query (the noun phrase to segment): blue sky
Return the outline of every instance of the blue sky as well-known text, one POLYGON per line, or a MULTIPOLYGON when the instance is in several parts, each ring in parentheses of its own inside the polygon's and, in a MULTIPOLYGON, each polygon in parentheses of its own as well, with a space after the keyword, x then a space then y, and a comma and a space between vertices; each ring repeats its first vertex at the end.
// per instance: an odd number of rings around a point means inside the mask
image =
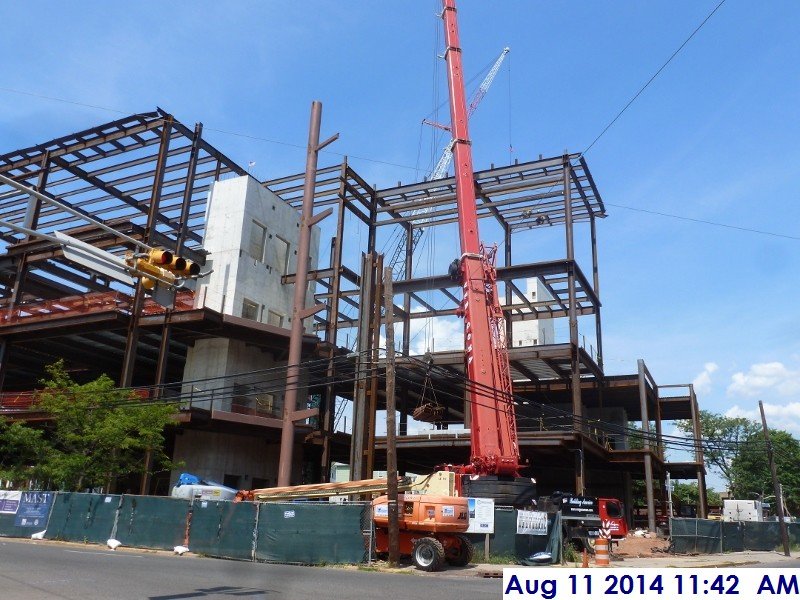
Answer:
MULTIPOLYGON (((800 435, 800 347, 796 291, 800 252, 800 206, 795 178, 800 156, 800 83, 796 77, 800 46, 796 31, 800 6, 792 1, 751 2, 729 0, 586 156, 610 215, 599 226, 604 338, 608 373, 634 373, 637 358, 644 358, 659 384, 697 382, 701 405, 709 410, 756 416, 757 400, 765 400, 772 423, 800 435), (788 239, 654 215, 640 210, 660 212, 796 237, 788 239)), ((7 91, 18 90, 132 113, 161 106, 186 123, 204 122, 208 139, 244 166, 254 160, 253 174, 265 179, 303 170, 304 149, 222 133, 227 131, 304 146, 311 100, 324 103, 323 135, 338 131, 342 138, 330 149, 359 157, 350 160, 368 181, 383 185, 414 181, 433 159, 430 130, 420 134, 420 121, 447 95, 442 67, 434 86, 435 53, 442 50, 437 1, 309 2, 3 3, 0 21, 18 24, 0 37, 4 63, 0 94, 0 151, 11 150, 112 119, 116 113, 7 91)), ((471 123, 476 168, 508 162, 510 141, 519 160, 583 150, 716 5, 716 1, 483 2, 464 0, 459 5, 466 74, 477 75, 508 45, 512 54, 471 123)), ((545 252, 546 241, 531 235, 515 245, 515 259, 545 252)), ((328 153, 320 164, 339 162, 340 157, 328 153)))

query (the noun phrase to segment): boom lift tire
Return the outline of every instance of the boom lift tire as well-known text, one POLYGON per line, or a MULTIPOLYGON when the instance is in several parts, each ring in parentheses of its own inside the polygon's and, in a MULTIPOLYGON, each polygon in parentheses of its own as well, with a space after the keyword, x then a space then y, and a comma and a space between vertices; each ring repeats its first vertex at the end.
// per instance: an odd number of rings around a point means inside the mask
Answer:
POLYGON ((452 566, 466 566, 471 562, 474 554, 474 550, 472 542, 466 535, 458 534, 453 536, 458 542, 449 546, 447 550, 446 559, 448 564, 452 566))
POLYGON ((440 541, 432 537, 426 537, 415 540, 412 555, 412 559, 416 567, 421 570, 430 572, 442 570, 445 561, 445 552, 444 547, 440 541))
POLYGON ((495 505, 504 506, 524 507, 533 504, 536 497, 536 486, 532 479, 523 477, 480 476, 474 479, 470 476, 464 476, 462 487, 462 495, 466 497, 487 498, 494 498, 495 505))

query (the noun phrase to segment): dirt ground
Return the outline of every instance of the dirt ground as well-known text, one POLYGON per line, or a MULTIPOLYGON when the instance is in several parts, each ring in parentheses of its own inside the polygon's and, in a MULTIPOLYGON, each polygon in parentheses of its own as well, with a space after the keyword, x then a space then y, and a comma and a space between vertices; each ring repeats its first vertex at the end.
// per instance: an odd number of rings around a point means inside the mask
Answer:
POLYGON ((669 540, 657 537, 635 537, 631 535, 625 539, 620 541, 618 545, 614 542, 613 554, 622 557, 641 557, 664 556, 667 551, 669 544, 669 540))

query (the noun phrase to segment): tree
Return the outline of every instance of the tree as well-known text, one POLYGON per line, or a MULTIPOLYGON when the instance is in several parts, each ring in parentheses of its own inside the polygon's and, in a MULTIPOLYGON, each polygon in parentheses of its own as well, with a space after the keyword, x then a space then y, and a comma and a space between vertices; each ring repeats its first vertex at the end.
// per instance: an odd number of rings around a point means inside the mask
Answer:
MULTIPOLYGON (((762 498, 774 494, 770 470, 763 433, 754 433, 746 441, 738 455, 732 461, 731 467, 732 479, 732 491, 738 499, 749 499, 757 496, 762 498)), ((790 434, 784 431, 771 429, 770 434, 779 481, 783 486, 786 505, 790 512, 796 516, 800 511, 800 442, 790 434)))
MULTIPOLYGON (((689 483, 684 483, 676 482, 672 494, 673 502, 678 506, 691 505, 695 506, 699 505, 699 488, 697 482, 689 483)), ((721 505, 721 499, 719 493, 710 488, 706 488, 706 495, 707 505, 712 506, 717 506, 721 505)))
MULTIPOLYGON (((760 426, 756 423, 745 418, 737 417, 729 417, 705 411, 700 411, 700 419, 702 439, 702 446, 705 462, 718 471, 726 482, 729 490, 733 481, 732 468, 732 461, 737 455, 740 445, 760 430, 760 426)), ((692 421, 685 420, 677 422, 677 426, 682 432, 693 434, 692 421)))
POLYGON ((50 482, 60 489, 77 490, 99 487, 109 489, 112 482, 118 477, 143 473, 145 468, 144 455, 149 449, 152 453, 154 466, 169 470, 173 466, 164 452, 164 430, 173 420, 174 408, 167 404, 145 402, 129 390, 116 389, 113 381, 104 375, 86 384, 77 384, 65 371, 62 360, 46 368, 48 376, 43 382, 44 388, 37 398, 36 407, 50 417, 43 431, 21 423, 0 429, 0 448, 8 447, 12 457, 5 478, 23 482, 32 479, 50 482))

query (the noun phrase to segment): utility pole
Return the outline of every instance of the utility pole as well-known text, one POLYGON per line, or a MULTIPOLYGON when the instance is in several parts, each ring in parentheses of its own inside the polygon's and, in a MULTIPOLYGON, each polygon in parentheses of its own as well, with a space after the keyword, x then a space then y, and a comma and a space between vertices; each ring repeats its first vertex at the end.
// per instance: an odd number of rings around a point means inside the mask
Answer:
POLYGON ((325 307, 321 304, 306 309, 308 265, 312 227, 331 213, 331 208, 316 215, 312 214, 314 202, 318 154, 320 150, 338 138, 338 132, 320 144, 319 139, 321 123, 322 104, 318 101, 312 102, 300 228, 297 258, 292 318, 283 413, 278 479, 277 486, 282 487, 291 485, 291 471, 294 440, 294 423, 318 414, 318 409, 297 410, 297 397, 300 384, 300 366, 304 328, 303 321, 325 307))
POLYGON ((767 425, 762 401, 759 401, 759 406, 762 424, 767 450, 772 480, 776 502, 782 541, 785 556, 790 557, 790 550, 787 525, 784 519, 784 511, 780 485, 778 481, 773 449, 767 425))
POLYGON ((384 269, 385 318, 386 332, 386 415, 387 437, 387 476, 388 498, 389 550, 389 566, 397 566, 399 559, 398 487, 397 467, 396 438, 395 362, 393 309, 393 285, 392 280, 393 268, 389 266, 384 269))

